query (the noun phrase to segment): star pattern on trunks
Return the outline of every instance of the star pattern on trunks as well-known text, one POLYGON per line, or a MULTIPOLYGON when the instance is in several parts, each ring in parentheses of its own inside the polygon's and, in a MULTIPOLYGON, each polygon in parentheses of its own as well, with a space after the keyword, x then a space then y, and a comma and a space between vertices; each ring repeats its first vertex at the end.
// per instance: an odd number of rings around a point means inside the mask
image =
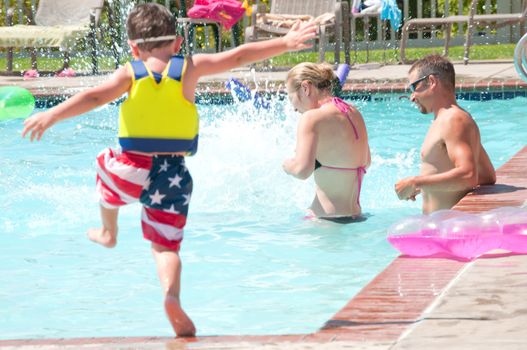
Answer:
POLYGON ((173 188, 171 187, 175 186, 178 188, 182 188, 181 187, 180 183, 183 178, 177 174, 173 177, 169 177, 168 180, 170 180, 169 188, 173 188))
POLYGON ((176 214, 180 214, 180 212, 175 209, 174 204, 172 204, 168 210, 165 211, 176 214))
POLYGON ((157 204, 161 205, 161 202, 164 197, 166 197, 166 195, 160 193, 159 190, 155 190, 157 191, 153 194, 155 195, 149 195, 149 196, 151 199, 151 205, 157 204))
POLYGON ((159 170, 158 172, 160 173, 164 171, 168 171, 169 165, 166 159, 165 159, 163 164, 161 165, 160 166, 159 170))
POLYGON ((142 197, 145 204, 152 209, 160 210, 168 214, 187 215, 192 191, 192 179, 184 163, 184 159, 180 157, 175 157, 168 155, 159 155, 153 158, 153 164, 148 177, 143 184, 144 190, 142 197))
POLYGON ((191 198, 191 194, 183 194, 184 199, 185 197, 185 202, 182 204, 185 206, 189 204, 191 198))
POLYGON ((151 180, 149 176, 145 181, 142 188, 145 190, 148 190, 150 186, 151 182, 151 180))

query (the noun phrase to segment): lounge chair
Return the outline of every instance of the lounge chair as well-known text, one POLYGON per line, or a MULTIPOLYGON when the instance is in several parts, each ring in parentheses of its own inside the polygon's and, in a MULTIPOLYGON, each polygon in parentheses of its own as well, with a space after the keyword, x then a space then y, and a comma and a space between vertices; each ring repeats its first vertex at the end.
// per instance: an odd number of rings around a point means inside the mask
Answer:
MULTIPOLYGON (((20 24, 12 25, 13 9, 9 9, 7 13, 7 22, 8 26, 0 27, 0 48, 7 48, 7 71, 12 73, 13 48, 32 48, 32 68, 37 69, 36 53, 35 48, 60 48, 64 53, 63 69, 67 69, 69 65, 69 52, 79 39, 89 37, 91 46, 92 72, 97 74, 97 48, 96 31, 104 4, 104 0, 40 0, 34 18, 30 10, 26 18, 30 24, 26 25, 20 24)), ((114 55, 116 55, 116 50, 114 46, 114 55)), ((112 40, 114 45, 116 40, 112 40)))
POLYGON ((336 38, 334 54, 334 59, 335 63, 339 63, 340 59, 340 51, 344 36, 344 50, 347 55, 349 64, 349 6, 346 1, 334 0, 272 0, 269 13, 265 11, 265 5, 257 2, 253 9, 251 24, 245 31, 245 41, 250 42, 262 40, 275 36, 284 36, 288 31, 290 26, 297 19, 304 20, 315 19, 319 22, 317 39, 319 48, 319 61, 325 61, 325 51, 327 44, 329 32, 334 33, 336 38))
POLYGON ((449 46, 451 35, 452 26, 454 23, 467 24, 466 36, 464 44, 464 63, 467 64, 469 60, 469 53, 472 42, 474 27, 483 24, 495 29, 514 24, 525 24, 527 13, 527 0, 523 0, 522 5, 522 11, 517 13, 503 14, 476 14, 478 0, 472 0, 470 6, 468 15, 456 15, 439 18, 419 18, 408 20, 403 26, 401 35, 400 54, 400 59, 402 63, 411 63, 406 59, 405 50, 407 45, 409 33, 413 31, 417 31, 426 29, 430 29, 434 27, 442 27, 445 33, 444 50, 443 55, 448 55, 449 46))

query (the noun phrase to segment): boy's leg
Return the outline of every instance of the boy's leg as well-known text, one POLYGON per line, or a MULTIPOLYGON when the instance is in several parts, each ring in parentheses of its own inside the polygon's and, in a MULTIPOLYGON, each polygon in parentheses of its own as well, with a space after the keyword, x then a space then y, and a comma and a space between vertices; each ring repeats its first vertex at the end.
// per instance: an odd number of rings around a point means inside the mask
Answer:
POLYGON ((96 160, 97 178, 96 183, 100 201, 100 210, 102 223, 102 227, 98 229, 90 229, 87 234, 91 240, 104 246, 110 248, 115 247, 118 228, 117 222, 118 214, 118 208, 124 205, 137 202, 144 188, 148 187, 149 179, 149 174, 152 161, 150 156, 138 155, 107 148, 99 153, 96 160))
POLYGON ((116 244, 116 240, 118 228, 117 225, 118 214, 119 208, 107 208, 101 205, 100 209, 102 224, 102 228, 93 229, 89 229, 87 233, 89 239, 104 246, 108 248, 113 248, 116 244))
POLYGON ((182 337, 190 337, 195 336, 196 330, 192 321, 182 309, 179 297, 180 291, 181 261, 177 251, 171 250, 156 243, 152 243, 152 252, 156 262, 160 282, 163 289, 165 299, 164 304, 167 316, 177 336, 182 337))

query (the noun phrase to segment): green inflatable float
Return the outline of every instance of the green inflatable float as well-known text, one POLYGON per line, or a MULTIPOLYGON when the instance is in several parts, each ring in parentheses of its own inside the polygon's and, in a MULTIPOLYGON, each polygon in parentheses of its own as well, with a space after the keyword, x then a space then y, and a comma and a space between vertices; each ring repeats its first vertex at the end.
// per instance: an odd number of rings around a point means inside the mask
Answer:
POLYGON ((9 86, 7 87, 0 87, 0 121, 28 117, 33 112, 35 105, 35 100, 33 95, 27 90, 23 88, 14 86, 9 86))

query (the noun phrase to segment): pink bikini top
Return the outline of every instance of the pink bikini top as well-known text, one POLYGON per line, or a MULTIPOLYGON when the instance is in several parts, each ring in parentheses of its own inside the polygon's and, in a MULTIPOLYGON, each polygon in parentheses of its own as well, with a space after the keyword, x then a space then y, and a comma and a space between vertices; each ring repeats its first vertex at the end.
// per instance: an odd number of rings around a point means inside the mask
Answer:
MULTIPOLYGON (((358 192, 357 203, 360 208, 360 195, 362 184, 362 180, 365 173, 366 175, 366 169, 363 165, 355 168, 334 167, 323 165, 317 160, 315 158, 315 170, 319 168, 323 168, 342 171, 356 171, 358 180, 358 192)), ((333 97, 331 101, 337 108, 341 112, 346 115, 347 118, 353 129, 357 141, 359 138, 358 132, 352 120, 350 115, 351 109, 349 105, 341 99, 337 97, 333 97)))

